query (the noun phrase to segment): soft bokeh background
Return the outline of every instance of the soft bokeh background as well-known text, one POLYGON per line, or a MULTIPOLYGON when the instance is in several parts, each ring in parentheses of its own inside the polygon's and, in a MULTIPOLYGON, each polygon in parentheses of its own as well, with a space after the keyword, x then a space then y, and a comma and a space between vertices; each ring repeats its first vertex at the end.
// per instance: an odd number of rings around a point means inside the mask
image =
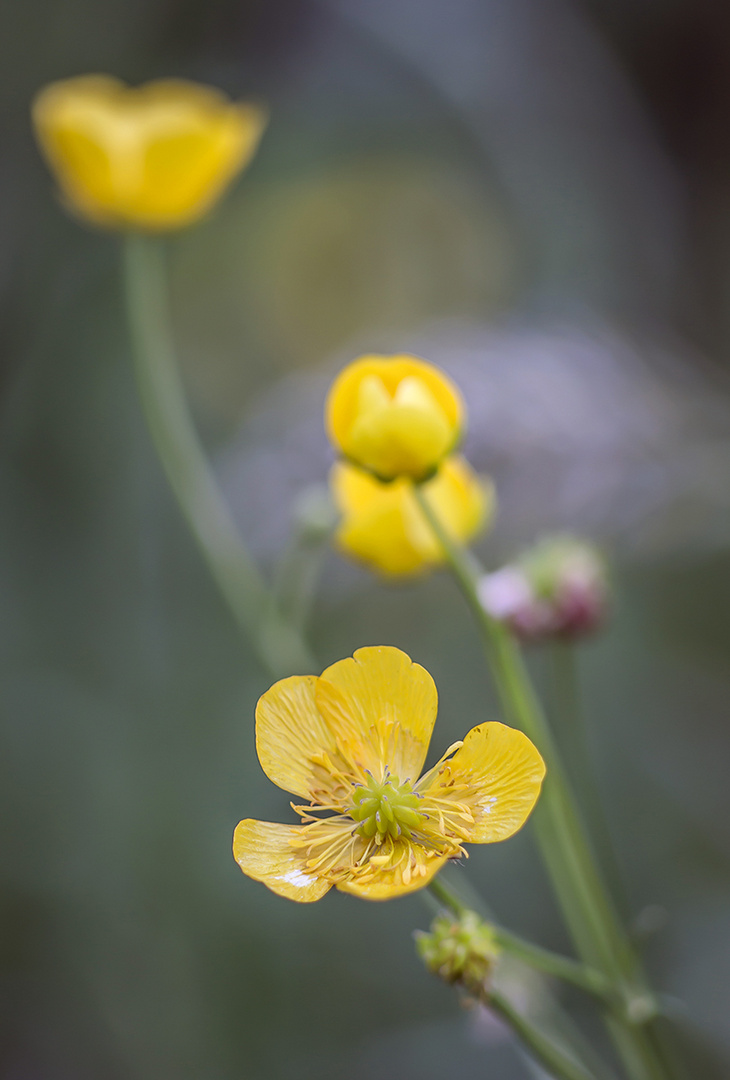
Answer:
MULTIPOLYGON (((244 535, 271 571, 286 542, 294 499, 325 476, 329 458, 321 428, 321 401, 330 374, 360 350, 419 351, 454 373, 470 396, 472 461, 496 477, 501 500, 500 524, 481 550, 491 565, 548 528, 581 528, 605 545, 614 563, 616 594, 611 630, 583 650, 581 668, 593 752, 638 927, 655 929, 645 948, 657 984, 680 1001, 693 1079, 730 1076, 730 803, 727 778, 730 743, 730 8, 696 0, 5 0, 0 9, 0 301, 2 316, 0 535, 1 1075, 9 1080, 319 1080, 523 1078, 533 1075, 505 1035, 421 971, 410 936, 429 916, 419 897, 376 906, 334 894, 313 907, 295 906, 242 877, 229 855, 232 826, 245 815, 288 819, 287 798, 263 777, 254 754, 253 707, 268 680, 235 630, 181 521, 152 452, 135 396, 120 300, 118 242, 65 217, 31 140, 27 103, 46 80, 102 70, 136 81, 169 74, 193 77, 269 101, 273 118, 255 163, 210 220, 170 241, 175 327, 191 402, 244 535)), ((329 555, 311 627, 323 666, 366 643, 397 643, 432 671, 442 692, 437 747, 497 713, 465 609, 445 575, 411 587, 386 588, 329 555)), ((512 842, 472 853, 469 877, 513 927, 557 949, 569 948, 527 830, 512 842)))

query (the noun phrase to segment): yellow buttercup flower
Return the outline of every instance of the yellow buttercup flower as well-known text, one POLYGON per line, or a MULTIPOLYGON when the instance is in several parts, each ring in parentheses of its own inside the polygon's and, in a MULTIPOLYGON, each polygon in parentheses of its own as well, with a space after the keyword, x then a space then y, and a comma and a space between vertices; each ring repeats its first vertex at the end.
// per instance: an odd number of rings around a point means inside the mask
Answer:
POLYGON ((259 699, 256 715, 257 755, 266 774, 275 784, 308 802, 293 808, 303 820, 300 825, 283 825, 247 819, 239 823, 234 834, 233 853, 242 871, 278 894, 303 903, 319 899, 332 887, 370 900, 384 900, 423 888, 449 859, 465 854, 463 843, 488 843, 506 839, 522 827, 537 800, 545 770, 541 756, 525 734, 493 721, 475 727, 420 778, 437 712, 437 690, 429 673, 396 647, 367 647, 326 669, 321 676, 296 676, 279 681, 259 699))
POLYGON ((249 104, 233 104, 218 90, 183 80, 172 79, 158 80, 135 89, 110 76, 90 75, 49 84, 35 98, 32 113, 38 142, 59 184, 64 200, 75 212, 94 223, 116 229, 167 230, 180 228, 202 217, 253 156, 267 121, 265 110, 249 104))
POLYGON ((445 374, 433 365, 412 356, 399 355, 391 357, 365 356, 349 364, 340 374, 329 391, 326 407, 326 421, 329 437, 345 458, 385 480, 403 476, 420 481, 430 475, 454 448, 462 432, 464 409, 459 391, 445 374))
MULTIPOLYGON (((342 516, 336 535, 336 543, 343 552, 386 576, 393 577, 412 575, 444 562, 446 556, 426 519, 414 495, 413 482, 403 477, 386 483, 346 462, 338 462, 330 473, 330 484, 335 503, 342 516)), ((462 457, 453 456, 444 461, 435 476, 423 484, 423 493, 447 531, 455 541, 467 542, 490 521, 494 508, 494 490, 490 481, 477 475, 462 457)))

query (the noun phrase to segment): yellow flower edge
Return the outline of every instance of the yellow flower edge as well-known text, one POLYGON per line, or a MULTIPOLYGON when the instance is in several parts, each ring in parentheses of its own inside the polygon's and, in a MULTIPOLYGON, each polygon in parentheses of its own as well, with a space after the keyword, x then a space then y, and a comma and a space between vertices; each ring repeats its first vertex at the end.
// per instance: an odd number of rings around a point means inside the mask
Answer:
MULTIPOLYGON (((446 556, 415 498, 412 481, 402 478, 386 483, 342 460, 334 465, 330 474, 330 489, 341 518, 335 537, 336 545, 343 554, 360 562, 385 578, 394 579, 420 574, 444 562, 446 556)), ((489 478, 478 476, 463 457, 455 455, 445 460, 435 475, 422 486, 423 493, 451 537, 461 543, 468 542, 491 524, 495 509, 495 488, 489 478)))
POLYGON ((379 646, 359 649, 354 656, 335 663, 319 676, 294 676, 277 682, 260 698, 256 713, 256 746, 262 769, 275 784, 307 802, 293 807, 302 822, 293 826, 245 819, 234 832, 233 854, 242 871, 279 895, 302 903, 318 900, 332 887, 365 899, 384 901, 425 887, 447 860, 465 855, 464 843, 493 843, 507 838, 523 827, 538 797, 546 768, 539 752, 523 733, 497 722, 480 723, 420 778, 437 713, 437 690, 429 673, 398 648, 379 646))
POLYGON ((65 204, 75 213, 94 224, 110 228, 162 231, 183 227, 205 216, 235 176, 251 161, 267 122, 267 111, 253 104, 233 103, 219 90, 181 79, 160 79, 135 89, 108 75, 86 75, 49 84, 36 95, 31 111, 38 144, 56 178, 65 204))
POLYGON ((410 355, 379 356, 367 355, 352 362, 336 378, 328 394, 325 410, 325 423, 329 438, 345 458, 387 481, 402 475, 420 481, 434 471, 443 459, 451 453, 461 437, 464 421, 464 405, 458 388, 440 369, 424 360, 410 355))

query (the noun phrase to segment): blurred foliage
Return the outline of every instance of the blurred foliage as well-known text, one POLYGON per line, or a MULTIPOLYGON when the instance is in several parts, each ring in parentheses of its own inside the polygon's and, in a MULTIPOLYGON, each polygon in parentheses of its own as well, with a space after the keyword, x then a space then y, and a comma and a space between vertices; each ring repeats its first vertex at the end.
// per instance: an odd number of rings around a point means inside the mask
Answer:
MULTIPOLYGON (((213 452, 223 446, 243 418, 277 422, 263 395, 291 370, 307 373, 356 352, 415 341, 431 321, 584 313, 673 345, 696 378, 726 362, 728 234, 726 224, 727 95, 711 108, 694 82, 693 117, 706 119, 699 150, 665 134, 684 130, 666 85, 681 65, 682 29, 690 19, 696 43, 719 36, 711 6, 531 3, 410 2, 318 4, 233 0, 30 0, 3 5, 1 19, 0 274, 2 333, 0 708, 2 712, 0 918, 3 1077, 257 1080, 478 1077, 518 1080, 530 1074, 515 1049, 483 1014, 462 1012, 448 990, 423 974, 410 935, 430 917, 418 896, 382 906, 333 895, 313 907, 294 906, 242 878, 229 853, 232 827, 244 814, 287 820, 287 800, 262 775, 254 753, 253 708, 268 681, 236 634, 175 509, 151 449, 136 402, 120 303, 117 242, 65 218, 32 144, 26 108, 33 91, 50 78, 103 69, 133 80, 175 73, 270 100, 274 119, 251 171, 212 219, 171 242, 175 317, 188 388, 213 452)), ((730 976, 730 832, 724 763, 729 753, 730 558, 724 541, 709 554, 677 547, 640 562, 619 559, 614 623, 582 657, 585 697, 606 810, 629 881, 632 910, 659 905, 667 922, 646 947, 658 983, 682 1001, 699 1076, 723 1075, 730 976)), ((466 611, 443 575, 415 587, 387 589, 358 572, 348 575, 331 555, 312 630, 323 665, 369 643, 397 643, 433 672, 442 698, 437 745, 497 712, 466 611)), ((497 914, 548 946, 569 947, 528 834, 473 854, 467 869, 497 914)), ((521 456, 507 435, 494 463, 521 456)), ((724 414, 729 408, 720 382, 709 395, 724 414)), ((681 378, 671 383, 678 409, 685 404, 681 378)), ((549 687, 543 662, 534 655, 535 674, 549 687)))

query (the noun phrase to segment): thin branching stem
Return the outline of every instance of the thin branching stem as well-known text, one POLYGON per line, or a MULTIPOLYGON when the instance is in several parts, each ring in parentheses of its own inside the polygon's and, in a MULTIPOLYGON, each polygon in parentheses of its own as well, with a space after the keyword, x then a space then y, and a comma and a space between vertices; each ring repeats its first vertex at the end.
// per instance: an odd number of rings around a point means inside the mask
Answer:
POLYGON ((565 775, 557 747, 517 645, 509 631, 489 615, 479 600, 477 585, 481 570, 473 555, 452 539, 419 486, 414 487, 416 499, 442 548, 448 564, 476 620, 488 662, 506 718, 530 737, 544 757, 548 769, 543 791, 532 819, 538 845, 580 957, 588 964, 600 970, 615 986, 622 1008, 606 1012, 606 1021, 630 1080, 668 1080, 654 1044, 643 1026, 653 1014, 653 997, 646 984, 640 964, 618 916, 598 868, 574 798, 565 775))

